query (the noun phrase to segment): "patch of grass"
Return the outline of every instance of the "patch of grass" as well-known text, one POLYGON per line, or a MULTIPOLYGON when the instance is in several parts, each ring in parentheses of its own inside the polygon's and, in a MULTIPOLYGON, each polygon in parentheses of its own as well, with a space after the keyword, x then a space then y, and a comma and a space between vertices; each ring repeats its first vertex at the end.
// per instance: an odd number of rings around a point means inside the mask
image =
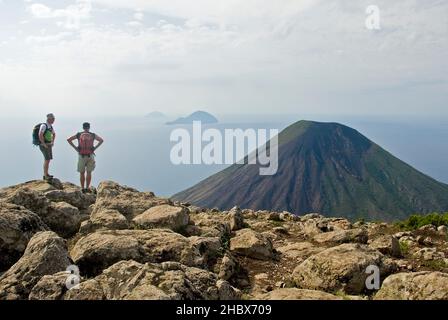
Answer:
POLYGON ((399 242, 400 248, 403 255, 407 255, 408 254, 410 249, 409 244, 405 241, 401 242, 399 242))
POLYGON ((279 227, 283 226, 284 222, 283 220, 272 220, 270 221, 273 226, 275 227, 279 227))
POLYGON ((231 235, 227 233, 225 233, 221 236, 220 241, 221 239, 221 246, 222 254, 223 256, 225 252, 230 249, 230 243, 231 235))
POLYGON ((446 263, 442 260, 432 260, 430 261, 424 261, 422 262, 422 266, 429 268, 433 270, 440 271, 448 268, 448 264, 446 263))
POLYGON ((341 291, 337 291, 336 293, 335 291, 335 295, 342 298, 344 300, 351 300, 351 299, 345 292, 341 291))
POLYGON ((411 231, 418 229, 426 225, 434 225, 436 228, 443 225, 448 226, 448 212, 446 213, 433 213, 425 215, 420 215, 416 214, 409 217, 407 220, 397 223, 398 227, 402 230, 411 231))

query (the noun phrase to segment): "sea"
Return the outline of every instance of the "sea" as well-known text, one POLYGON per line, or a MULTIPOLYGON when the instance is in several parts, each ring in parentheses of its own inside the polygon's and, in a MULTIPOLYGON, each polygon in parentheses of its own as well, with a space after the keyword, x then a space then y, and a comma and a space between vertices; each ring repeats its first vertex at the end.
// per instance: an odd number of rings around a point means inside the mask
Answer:
MULTIPOLYGON (((90 119, 57 117, 54 127, 57 135, 54 150, 54 159, 51 165, 50 173, 62 180, 78 183, 79 177, 76 171, 77 154, 67 143, 67 138, 79 132, 84 121, 90 122, 93 131, 106 141, 96 154, 97 166, 92 183, 96 185, 102 180, 112 180, 142 191, 152 191, 159 196, 168 197, 193 185, 213 174, 225 168, 230 164, 173 164, 170 154, 176 142, 170 141, 172 131, 181 128, 192 133, 192 126, 169 126, 164 123, 170 119, 158 119, 141 116, 88 118, 90 119)), ((220 121, 216 124, 204 125, 203 129, 215 128, 222 132, 226 129, 276 129, 280 131, 295 122, 301 120, 308 120, 343 123, 357 130, 399 158, 426 174, 444 183, 448 183, 448 117, 396 116, 311 115, 299 114, 267 115, 240 114, 238 115, 216 115, 220 121)), ((2 155, 0 159, 0 188, 27 181, 42 178, 42 155, 37 147, 32 145, 32 128, 43 119, 26 116, 19 119, 3 119, 0 140, 2 155)))

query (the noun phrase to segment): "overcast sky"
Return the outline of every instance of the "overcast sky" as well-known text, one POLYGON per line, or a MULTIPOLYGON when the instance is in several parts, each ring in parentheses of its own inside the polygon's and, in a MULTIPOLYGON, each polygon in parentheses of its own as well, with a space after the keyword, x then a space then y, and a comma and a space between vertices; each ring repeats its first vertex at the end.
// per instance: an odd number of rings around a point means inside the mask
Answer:
POLYGON ((35 115, 50 111, 63 115, 102 114, 143 114, 155 110, 171 113, 187 113, 197 108, 216 113, 305 113, 370 115, 375 114, 424 114, 448 116, 448 0, 225 0, 221 1, 199 0, 0 0, 0 107, 3 115, 35 115), (367 5, 376 5, 380 8, 381 30, 370 30, 365 27, 367 5))

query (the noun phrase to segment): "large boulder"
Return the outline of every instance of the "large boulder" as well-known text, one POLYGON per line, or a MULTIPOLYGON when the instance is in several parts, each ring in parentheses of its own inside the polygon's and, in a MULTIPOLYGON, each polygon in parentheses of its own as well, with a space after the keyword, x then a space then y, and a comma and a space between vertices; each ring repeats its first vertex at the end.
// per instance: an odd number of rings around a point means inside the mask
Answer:
POLYGON ((20 206, 8 203, 0 202, 0 271, 6 270, 19 260, 25 250, 28 243, 31 238, 36 232, 49 230, 48 228, 36 214, 20 206))
POLYGON ((70 257, 68 256, 66 244, 65 240, 61 238, 53 232, 49 231, 43 231, 35 234, 30 240, 22 258, 0 277, 0 299, 27 299, 31 290, 43 276, 53 274, 65 270, 71 263, 70 257))
POLYGON ((189 266, 202 266, 204 262, 197 247, 192 244, 189 239, 179 234, 167 229, 151 229, 149 230, 130 230, 98 231, 81 238, 75 245, 71 251, 71 255, 75 263, 80 267, 82 275, 84 273, 91 275, 99 274, 104 269, 121 260, 134 260, 141 263, 152 262, 177 261, 189 266))
POLYGON ((326 292, 314 290, 301 289, 295 288, 280 288, 282 289, 277 289, 264 294, 259 294, 254 297, 257 300, 342 300, 342 298, 326 292))
POLYGON ((179 207, 168 205, 159 205, 151 208, 147 210, 133 219, 134 223, 141 227, 148 228, 166 228, 170 229, 174 231, 180 231, 184 229, 189 223, 189 217, 188 210, 184 207, 179 207))
POLYGON ((198 214, 190 215, 190 219, 194 225, 197 230, 197 234, 205 237, 209 237, 230 238, 231 230, 230 223, 226 221, 226 216, 220 213, 208 214, 210 213, 200 213, 198 214))
POLYGON ((168 204, 169 200, 158 198, 151 192, 140 192, 137 190, 129 187, 123 186, 111 181, 100 182, 97 191, 97 198, 93 212, 108 209, 117 210, 122 214, 130 221, 131 220, 138 215, 155 206, 163 204, 168 204))
POLYGON ((391 261, 387 259, 379 252, 361 244, 344 244, 330 248, 308 258, 295 269, 293 273, 293 278, 296 285, 300 288, 333 292, 340 290, 344 291, 348 294, 359 294, 366 290, 365 282, 369 274, 366 273, 367 267, 371 265, 378 267, 382 278, 392 272, 395 268, 395 264, 391 261))
POLYGON ((63 183, 64 188, 61 190, 57 189, 48 191, 44 193, 45 197, 50 200, 54 202, 65 202, 70 204, 76 207, 80 210, 87 210, 90 205, 94 204, 96 199, 96 195, 92 193, 83 193, 81 188, 69 183, 63 183))
POLYGON ((59 300, 63 299, 64 295, 68 290, 67 281, 71 275, 69 271, 63 271, 50 275, 46 275, 42 277, 32 289, 29 295, 29 300, 59 300))
POLYGON ((50 202, 42 193, 28 188, 26 187, 21 188, 3 189, 1 197, 5 202, 11 203, 22 206, 35 213, 43 219, 48 213, 50 202))
POLYGON ((166 262, 159 264, 149 263, 143 264, 133 261, 121 261, 108 268, 100 275, 94 278, 81 283, 78 288, 72 289, 65 294, 64 298, 79 300, 85 299, 132 300, 223 300, 236 299, 240 298, 241 294, 238 290, 232 287, 225 281, 219 280, 216 275, 208 271, 187 266, 174 262, 166 262))
POLYGON ((81 217, 79 209, 65 202, 51 202, 49 206, 47 213, 42 217, 44 221, 50 228, 61 236, 65 238, 69 238, 76 234, 80 228, 81 222, 81 217))
POLYGON ((357 228, 359 229, 339 230, 317 234, 313 237, 313 241, 320 244, 338 244, 354 242, 355 243, 363 243, 363 244, 367 243, 368 238, 367 231, 361 228, 357 228))
POLYGON ((127 219, 119 211, 110 209, 104 209, 102 210, 94 211, 91 215, 89 220, 83 222, 80 229, 80 233, 84 234, 91 233, 97 230, 121 230, 129 228, 129 224, 127 219))
POLYGON ((263 260, 269 260, 274 258, 274 252, 272 243, 269 237, 263 234, 254 231, 250 229, 243 229, 236 232, 236 236, 230 240, 230 249, 233 253, 244 256, 256 259, 263 260))
POLYGON ((374 299, 379 300, 448 300, 448 274, 439 272, 417 272, 415 273, 400 273, 389 276, 384 281, 381 288, 375 296, 374 299))

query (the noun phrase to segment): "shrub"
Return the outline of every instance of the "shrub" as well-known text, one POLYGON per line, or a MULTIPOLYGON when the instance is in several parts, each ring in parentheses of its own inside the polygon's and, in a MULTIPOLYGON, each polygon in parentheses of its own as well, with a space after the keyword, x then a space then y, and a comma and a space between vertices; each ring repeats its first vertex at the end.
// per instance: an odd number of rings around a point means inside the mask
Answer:
POLYGON ((402 222, 398 223, 399 227, 402 229, 410 231, 415 230, 423 226, 428 225, 433 225, 436 227, 443 225, 448 226, 448 213, 441 214, 437 213, 433 213, 425 215, 420 215, 416 214, 411 216, 406 220, 402 222))

